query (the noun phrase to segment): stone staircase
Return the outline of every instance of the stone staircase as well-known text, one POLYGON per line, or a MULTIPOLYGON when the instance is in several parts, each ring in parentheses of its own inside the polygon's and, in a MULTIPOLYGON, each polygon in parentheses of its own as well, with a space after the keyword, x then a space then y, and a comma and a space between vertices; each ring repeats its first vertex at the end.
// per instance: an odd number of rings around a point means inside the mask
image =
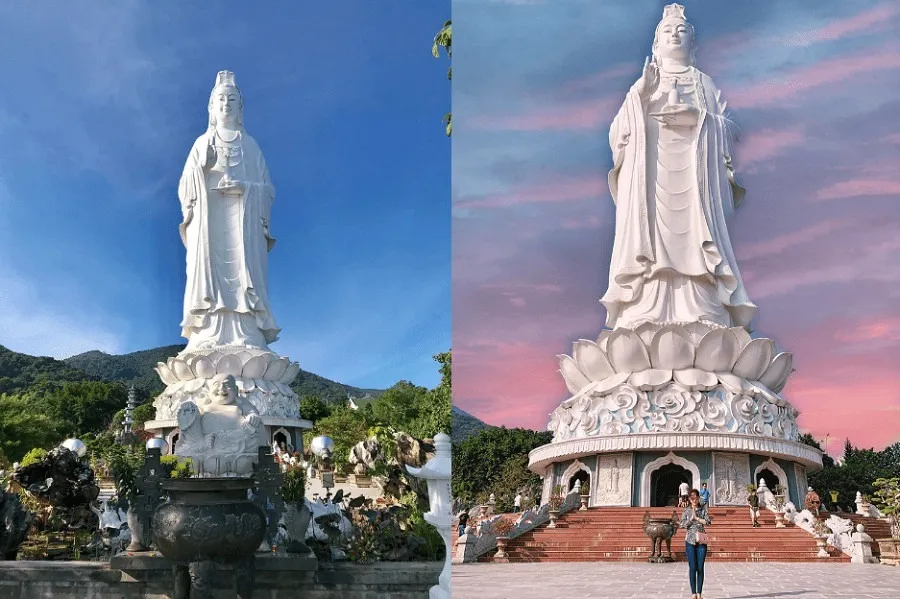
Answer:
MULTIPOLYGON (((571 512, 560 517, 554 530, 544 525, 510 540, 506 550, 509 562, 585 562, 604 561, 645 562, 651 553, 651 541, 643 532, 643 517, 648 508, 622 507, 605 507, 571 512)), ((741 507, 714 507, 709 509, 713 524, 706 529, 711 538, 706 560, 724 562, 814 562, 819 561, 850 562, 849 556, 831 547, 827 548, 831 558, 818 558, 816 542, 808 532, 789 524, 784 528, 776 528, 774 514, 766 510, 761 511, 759 528, 751 527, 748 509, 741 507)), ((675 560, 685 561, 684 530, 678 529, 672 540, 672 549, 675 560)), ((652 517, 671 517, 674 508, 649 508, 652 517)), ((494 550, 478 559, 483 562, 492 562, 494 550)))
MULTIPOLYGON (((874 557, 880 558, 880 549, 876 539, 885 539, 891 537, 890 524, 886 521, 881 519, 853 514, 837 512, 833 515, 853 521, 854 525, 861 524, 865 525, 865 532, 871 536, 875 542, 871 544, 872 553, 874 557)), ((831 514, 827 512, 820 512, 820 518, 827 519, 831 514)))

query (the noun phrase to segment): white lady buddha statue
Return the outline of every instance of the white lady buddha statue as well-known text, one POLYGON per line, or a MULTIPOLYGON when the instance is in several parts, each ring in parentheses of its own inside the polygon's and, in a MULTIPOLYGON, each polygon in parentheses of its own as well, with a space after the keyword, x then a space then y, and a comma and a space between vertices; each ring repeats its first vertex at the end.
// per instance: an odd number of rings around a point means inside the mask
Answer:
POLYGON ((244 131, 242 116, 243 102, 231 71, 218 72, 216 83, 209 100, 209 125, 207 131, 195 141, 183 171, 178 191, 183 217, 180 234, 187 251, 187 281, 183 306, 182 334, 188 341, 187 351, 224 346, 244 346, 266 350, 277 337, 279 330, 271 310, 267 289, 267 270, 268 254, 275 242, 269 231, 269 221, 275 193, 262 152, 253 138, 244 131))
POLYGON ((726 105, 711 78, 694 67, 694 29, 685 17, 683 5, 669 4, 656 30, 651 59, 646 59, 641 77, 630 89, 611 126, 609 138, 615 164, 609 174, 609 185, 616 208, 616 230, 607 291, 601 301, 607 309, 607 327, 634 329, 646 321, 659 324, 701 322, 714 326, 747 326, 757 310, 745 291, 724 219, 742 202, 744 191, 735 181, 731 153, 737 129, 724 113, 726 105))

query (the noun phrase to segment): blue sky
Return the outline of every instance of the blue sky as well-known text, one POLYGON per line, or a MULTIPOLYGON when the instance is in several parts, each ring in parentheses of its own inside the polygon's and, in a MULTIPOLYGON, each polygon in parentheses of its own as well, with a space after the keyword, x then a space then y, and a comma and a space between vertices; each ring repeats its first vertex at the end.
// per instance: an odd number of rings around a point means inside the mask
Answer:
MULTIPOLYGON (((752 324, 757 335, 773 338, 782 350, 794 352, 794 372, 784 391, 801 413, 800 425, 821 439, 830 434, 830 449, 840 451, 845 435, 858 445, 881 446, 900 440, 900 374, 896 366, 900 358, 900 169, 900 3, 895 0, 844 0, 835 3, 798 0, 711 1, 683 0, 687 16, 697 31, 697 67, 713 78, 743 134, 734 155, 737 180, 748 190, 745 201, 728 225, 743 280, 760 314, 752 324)), ((596 338, 606 319, 598 300, 606 290, 614 230, 614 208, 606 182, 611 163, 608 129, 628 90, 638 78, 666 0, 454 0, 453 183, 453 286, 454 404, 494 425, 545 427, 549 412, 568 396, 555 355, 570 352, 573 340, 596 338)))
POLYGON ((431 38, 450 14, 450 1, 354 2, 186 3, 121 1, 105 2, 2 3, 0 81, 0 343, 18 351, 61 358, 95 348, 117 354, 182 342, 179 329, 184 283, 184 250, 176 230, 181 216, 175 189, 192 142, 206 127, 208 96, 218 70, 233 70, 245 100, 245 126, 264 152, 277 191, 271 226, 278 242, 270 255, 269 283, 274 313, 283 332, 273 349, 300 362, 303 368, 346 384, 384 388, 402 379, 432 387, 440 378, 431 356, 450 347, 450 144, 439 121, 451 104, 446 59, 436 60, 430 54, 431 38))

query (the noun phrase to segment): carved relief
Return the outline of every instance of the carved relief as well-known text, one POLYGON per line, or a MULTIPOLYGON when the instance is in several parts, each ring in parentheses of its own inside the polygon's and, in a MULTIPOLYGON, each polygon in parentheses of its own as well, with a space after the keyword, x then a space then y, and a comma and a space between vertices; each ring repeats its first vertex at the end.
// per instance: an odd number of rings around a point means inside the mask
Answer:
POLYGON ((713 489, 715 505, 746 505, 746 486, 750 481, 749 456, 745 455, 713 453, 714 469, 713 489))
POLYGON ((595 498, 591 505, 609 506, 620 505, 631 505, 632 499, 632 454, 625 453, 621 454, 601 455, 598 459, 598 474, 595 489, 595 498))
POLYGON ((802 465, 798 463, 794 463, 794 471, 795 475, 797 497, 801 504, 807 493, 808 483, 806 473, 806 468, 802 465))

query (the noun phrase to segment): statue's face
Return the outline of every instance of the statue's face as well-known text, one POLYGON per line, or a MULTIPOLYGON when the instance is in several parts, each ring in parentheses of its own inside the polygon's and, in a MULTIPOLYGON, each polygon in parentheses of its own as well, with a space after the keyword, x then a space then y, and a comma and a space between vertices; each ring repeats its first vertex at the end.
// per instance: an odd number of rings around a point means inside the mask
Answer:
POLYGON ((693 44, 693 36, 692 29, 685 20, 678 19, 668 19, 663 22, 657 31, 656 48, 658 55, 665 57, 688 57, 691 52, 693 44))
POLYGON ((213 110, 218 123, 229 125, 233 125, 237 123, 240 117, 241 105, 241 100, 239 92, 234 87, 225 87, 223 86, 216 89, 213 95, 213 110))
POLYGON ((223 405, 230 405, 236 403, 237 393, 237 388, 235 380, 233 376, 229 375, 215 381, 212 390, 213 400, 217 403, 223 405))

